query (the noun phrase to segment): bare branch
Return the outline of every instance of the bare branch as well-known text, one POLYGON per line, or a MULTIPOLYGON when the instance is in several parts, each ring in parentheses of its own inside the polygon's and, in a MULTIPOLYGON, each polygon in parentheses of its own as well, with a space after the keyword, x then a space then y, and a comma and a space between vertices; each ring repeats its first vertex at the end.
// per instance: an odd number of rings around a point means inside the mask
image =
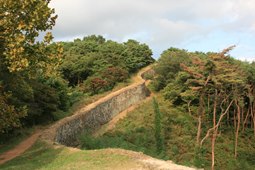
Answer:
POLYGON ((211 131, 216 130, 217 130, 219 126, 221 121, 225 115, 226 115, 234 100, 232 100, 225 111, 220 117, 218 121, 216 126, 212 128, 210 128, 207 132, 206 136, 202 139, 200 143, 200 147, 201 147, 205 139, 206 140, 208 138, 211 132, 211 131))

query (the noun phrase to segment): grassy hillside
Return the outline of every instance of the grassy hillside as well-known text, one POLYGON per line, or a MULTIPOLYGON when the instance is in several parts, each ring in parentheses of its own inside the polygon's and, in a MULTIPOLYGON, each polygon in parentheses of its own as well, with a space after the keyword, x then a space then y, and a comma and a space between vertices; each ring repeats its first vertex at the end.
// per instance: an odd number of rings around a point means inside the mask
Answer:
MULTIPOLYGON (((155 130, 154 125, 154 113, 152 101, 149 101, 135 110, 129 113, 127 117, 119 122, 113 130, 100 137, 95 138, 85 133, 81 138, 83 142, 83 149, 109 148, 108 147, 129 149, 142 152, 157 158, 168 159, 172 160, 177 163, 190 166, 195 166, 201 168, 210 169, 210 164, 211 160, 210 153, 210 139, 207 140, 204 146, 200 149, 196 147, 196 134, 197 122, 182 108, 175 108, 168 102, 163 99, 162 95, 158 94, 157 99, 159 103, 162 114, 162 124, 163 128, 162 133, 164 140, 164 151, 157 154, 154 134, 155 130)), ((234 134, 228 133, 227 134, 223 133, 218 137, 215 150, 216 154, 216 169, 236 170, 241 169, 252 170, 255 166, 254 155, 255 157, 255 145, 252 133, 245 132, 241 134, 239 141, 239 152, 238 159, 234 159, 234 141, 233 143, 234 134)))
POLYGON ((154 101, 149 102, 130 114, 129 116, 119 123, 115 129, 97 138, 92 137, 88 134, 84 134, 81 138, 84 149, 102 148, 109 147, 120 147, 140 151, 158 158, 166 159, 170 159, 185 165, 193 165, 208 169, 212 166, 216 169, 255 169, 255 163, 254 159, 255 151, 254 137, 255 127, 255 105, 254 101, 255 93, 255 63, 244 62, 236 60, 227 54, 235 46, 232 46, 219 53, 210 52, 206 53, 200 52, 189 52, 185 50, 174 48, 170 48, 162 53, 155 67, 155 76, 151 84, 152 89, 158 93, 157 98, 160 107, 158 112, 154 101), (161 127, 161 134, 158 132, 161 127))
POLYGON ((116 170, 120 169, 124 167, 127 169, 136 169, 141 168, 141 165, 135 162, 134 162, 132 158, 125 155, 119 153, 115 153, 110 150, 85 151, 81 151, 76 149, 72 149, 64 147, 55 147, 39 140, 34 146, 21 156, 0 166, 0 170, 14 170, 19 169, 28 170, 37 169, 46 170, 59 169, 64 170, 71 169, 88 170, 86 169, 95 170, 112 170, 110 169, 116 170), (109 156, 104 156, 107 154, 109 156))

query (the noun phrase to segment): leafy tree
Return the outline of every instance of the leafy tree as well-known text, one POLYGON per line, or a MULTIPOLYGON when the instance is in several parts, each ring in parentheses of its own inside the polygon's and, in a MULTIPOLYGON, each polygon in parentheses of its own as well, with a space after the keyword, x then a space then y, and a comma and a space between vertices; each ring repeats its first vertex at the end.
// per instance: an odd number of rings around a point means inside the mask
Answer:
MULTIPOLYGON (((163 53, 155 69, 157 74, 154 85, 156 86, 156 89, 162 89, 165 99, 169 100, 175 105, 188 105, 188 111, 192 118, 196 118, 198 122, 197 137, 197 144, 202 146, 205 140, 210 137, 211 139, 212 169, 214 169, 215 161, 215 155, 214 150, 218 134, 225 125, 232 126, 234 130, 235 138, 234 156, 237 158, 238 139, 241 132, 241 125, 243 125, 243 132, 249 123, 252 126, 255 127, 254 104, 254 64, 238 61, 227 55, 228 52, 234 48, 234 46, 232 46, 219 53, 202 53, 198 52, 192 53, 185 51, 171 48, 163 53), (205 130, 207 131, 205 136, 201 139, 202 134, 205 130), (210 121, 210 125, 206 123, 210 121), (213 126, 210 128, 207 126, 213 126)), ((254 129, 254 137, 255 135, 255 128, 254 129)))
POLYGON ((152 52, 146 44, 141 44, 138 42, 134 40, 128 40, 128 41, 124 43, 125 47, 124 55, 125 55, 124 61, 130 72, 134 72, 141 68, 154 62, 154 60, 155 59, 151 58, 152 52))
POLYGON ((100 91, 104 91, 107 87, 108 86, 108 82, 107 81, 102 79, 103 78, 95 77, 90 77, 90 78, 86 80, 85 85, 85 91, 90 92, 93 94, 96 94, 100 92, 100 91))
MULTIPOLYGON (((134 40, 130 40, 125 43, 118 43, 114 41, 110 40, 106 40, 101 36, 92 35, 82 38, 84 39, 77 39, 73 42, 67 43, 63 42, 64 50, 64 58, 63 62, 60 67, 64 79, 68 80, 70 85, 74 87, 79 86, 87 92, 88 92, 89 86, 91 86, 91 79, 96 77, 107 82, 103 84, 107 87, 97 89, 101 91, 112 89, 114 85, 118 82, 124 81, 130 74, 147 65, 155 61, 152 57, 151 58, 152 53, 148 46, 140 43, 134 40)), ((92 94, 96 93, 94 91, 92 94)))
POLYGON ((21 126, 20 118, 26 116, 26 108, 17 108, 10 104, 8 100, 10 99, 11 95, 7 93, 3 92, 3 88, 0 86, 0 124, 0 133, 3 133, 11 129, 21 126))
POLYGON ((119 67, 111 67, 107 68, 107 69, 103 71, 102 75, 104 78, 109 84, 109 86, 113 87, 117 82, 121 82, 127 79, 128 77, 128 72, 125 70, 119 67))
POLYGON ((50 1, 40 0, 35 1, 25 0, 1 0, 0 3, 1 12, 0 17, 0 47, 1 51, 0 56, 0 72, 1 90, 0 97, 3 102, 3 106, 7 111, 1 113, 1 120, 6 120, 2 127, 1 131, 5 130, 6 132, 14 127, 17 127, 21 125, 20 118, 27 116, 26 111, 30 113, 28 103, 34 100, 35 91, 30 83, 30 80, 36 80, 39 76, 43 76, 47 77, 49 74, 53 74, 61 58, 62 49, 60 45, 56 44, 49 44, 53 38, 50 32, 46 32, 53 27, 57 17, 54 13, 54 9, 50 9, 48 5, 50 1), (37 41, 40 32, 45 32, 44 39, 41 41, 37 41), (4 117, 10 120, 3 119, 4 117))
POLYGON ((50 32, 47 32, 42 42, 35 41, 37 36, 38 38, 40 32, 49 30, 54 26, 57 16, 52 14, 54 14, 54 10, 49 8, 48 5, 50 1, 38 0, 39 1, 21 0, 1 0, 1 14, 0 18, 1 28, 1 38, 0 43, 1 49, 1 68, 7 69, 11 72, 21 71, 26 70, 31 72, 39 68, 44 68, 48 65, 46 63, 50 61, 55 59, 56 55, 53 56, 48 50, 48 45, 53 38, 50 32))
POLYGON ((158 91, 162 89, 169 83, 174 80, 175 77, 181 69, 180 64, 182 63, 188 65, 191 61, 186 51, 175 48, 169 48, 168 50, 164 51, 158 61, 158 65, 159 66, 155 67, 155 71, 157 74, 156 81, 154 81, 154 89, 158 91))

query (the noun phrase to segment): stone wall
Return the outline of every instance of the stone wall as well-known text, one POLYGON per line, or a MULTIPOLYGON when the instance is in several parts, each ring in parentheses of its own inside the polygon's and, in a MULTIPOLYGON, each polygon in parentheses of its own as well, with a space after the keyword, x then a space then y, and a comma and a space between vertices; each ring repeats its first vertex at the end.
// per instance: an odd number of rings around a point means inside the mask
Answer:
MULTIPOLYGON (((110 94, 103 98, 102 98, 95 102, 81 109, 71 116, 63 119, 59 121, 52 126, 42 134, 42 139, 61 144, 68 146, 74 146, 78 144, 77 138, 82 132, 87 131, 93 131, 98 129, 104 124, 111 120, 115 115, 121 112, 131 106, 146 98, 150 93, 145 84, 145 82, 142 78, 140 82, 129 86, 117 91, 110 94)), ((138 76, 141 78, 141 74, 138 76)))

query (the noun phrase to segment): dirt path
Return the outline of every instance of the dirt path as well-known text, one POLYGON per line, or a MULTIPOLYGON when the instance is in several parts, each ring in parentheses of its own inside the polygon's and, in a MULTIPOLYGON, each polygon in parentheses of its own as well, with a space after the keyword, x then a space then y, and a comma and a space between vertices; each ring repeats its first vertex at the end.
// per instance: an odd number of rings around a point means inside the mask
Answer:
POLYGON ((111 120, 100 128, 100 129, 96 131, 96 132, 92 135, 96 137, 101 136, 108 131, 109 131, 115 128, 116 125, 118 121, 126 117, 128 113, 139 107, 141 104, 146 102, 150 100, 154 95, 155 94, 151 93, 150 96, 149 96, 145 99, 139 103, 135 105, 130 106, 130 107, 118 114, 111 120))
MULTIPOLYGON (((127 156, 131 158, 132 158, 132 164, 128 165, 128 167, 122 167, 123 169, 127 169, 154 170, 195 170, 195 168, 185 167, 186 166, 177 165, 170 161, 165 161, 156 159, 139 152, 130 151, 121 149, 113 149, 109 148, 111 149, 104 149, 99 151, 101 152, 105 152, 106 156, 108 153, 109 155, 114 154, 119 154, 127 156), (135 166, 133 168, 133 165, 137 165, 135 166)), ((33 145, 41 134, 43 130, 38 130, 31 136, 22 142, 14 148, 0 155, 0 165, 20 155, 33 145)), ((153 97, 153 94, 152 94, 144 100, 137 104, 132 106, 120 113, 111 120, 106 126, 98 135, 102 134, 111 129, 113 129, 118 121, 123 118, 131 111, 138 107, 141 103, 147 102, 149 100, 153 97)), ((151 68, 147 67, 139 71, 138 75, 132 78, 133 82, 132 84, 138 83, 144 81, 141 76, 141 74, 151 68)), ((73 152, 80 152, 81 150, 76 148, 72 148, 68 147, 73 152)), ((145 81, 146 85, 150 82, 149 81, 145 81)), ((114 93, 113 91, 111 94, 114 93)), ((94 104, 96 103, 95 101, 94 104)), ((61 147, 63 146, 58 146, 61 147)))
MULTIPOLYGON (((12 149, 1 154, 0 155, 0 165, 20 155, 32 146, 36 141, 42 132, 41 130, 37 130, 35 133, 28 138, 23 141, 12 149)), ((108 126, 106 130, 108 130, 114 128, 115 124, 122 118, 126 116, 127 113, 135 109, 138 106, 132 106, 126 110, 122 112, 111 121, 110 120, 109 127, 108 126)), ((138 83, 142 81, 144 81, 141 76, 142 73, 151 68, 150 66, 143 68, 137 75, 132 78, 132 84, 138 83)), ((97 101, 95 102, 90 105, 92 106, 97 102, 97 101)), ((117 92, 113 92, 109 94, 116 93, 117 92)), ((106 131, 102 131, 103 133, 106 131)))
MULTIPOLYGON (((127 156, 133 159, 134 161, 135 162, 141 165, 142 166, 138 169, 141 170, 203 170, 201 169, 194 168, 192 167, 188 167, 176 164, 173 162, 169 160, 168 161, 160 160, 144 154, 140 152, 130 151, 131 150, 118 149, 114 149, 110 148, 108 149, 104 149, 104 151, 105 153, 110 155, 114 154, 118 154, 127 156)), ((122 168, 125 169, 127 168, 122 168)))
POLYGON ((41 134, 41 130, 40 132, 39 130, 36 132, 31 136, 23 141, 15 147, 12 149, 0 155, 0 165, 20 155, 33 145, 36 141, 40 135, 41 134))
MULTIPOLYGON (((154 95, 152 92, 148 97, 137 104, 131 106, 118 114, 111 120, 100 128, 100 129, 96 131, 96 132, 92 135, 96 137, 101 136, 108 131, 114 129, 118 121, 126 117, 128 113, 132 111, 137 108, 143 103, 144 103, 150 100, 154 95)), ((150 67, 152 66, 148 66, 139 71, 139 72, 136 76, 132 77, 132 80, 133 84, 136 83, 138 83, 142 81, 145 81, 146 87, 150 82, 150 80, 145 80, 142 78, 142 74, 152 68, 150 67)))

